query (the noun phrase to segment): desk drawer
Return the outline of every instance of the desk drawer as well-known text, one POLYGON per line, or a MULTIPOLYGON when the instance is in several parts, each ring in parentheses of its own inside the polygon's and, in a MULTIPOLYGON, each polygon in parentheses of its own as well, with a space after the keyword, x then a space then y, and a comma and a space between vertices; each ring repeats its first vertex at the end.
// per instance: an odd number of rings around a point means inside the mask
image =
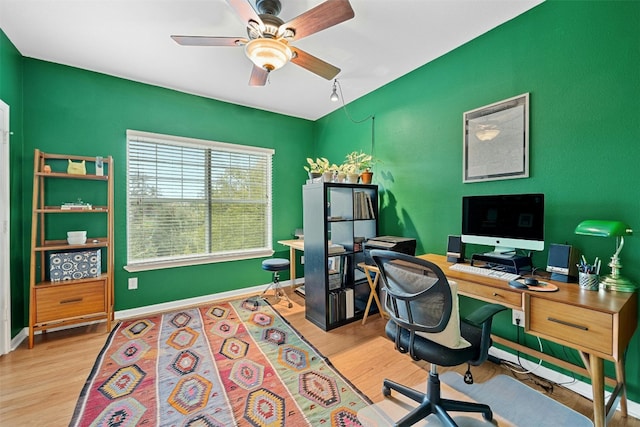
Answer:
POLYGON ((513 308, 522 308, 522 293, 508 290, 500 288, 482 285, 475 283, 452 279, 454 281, 458 284, 458 292, 461 294, 493 303, 501 304, 513 308))
POLYGON ((596 311, 559 302, 551 301, 529 296, 530 309, 528 311, 528 330, 551 338, 560 343, 565 342, 610 355, 612 354, 613 327, 613 318, 611 314, 596 311))
POLYGON ((40 289, 36 289, 36 322, 40 323, 66 319, 86 315, 100 313, 106 313, 105 280, 97 280, 83 283, 53 286, 40 289))

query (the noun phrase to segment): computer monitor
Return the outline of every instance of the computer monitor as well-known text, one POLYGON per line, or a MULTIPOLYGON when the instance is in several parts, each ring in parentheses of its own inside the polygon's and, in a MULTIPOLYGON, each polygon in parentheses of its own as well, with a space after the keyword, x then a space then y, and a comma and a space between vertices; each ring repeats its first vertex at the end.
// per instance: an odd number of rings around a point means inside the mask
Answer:
POLYGON ((494 246, 494 250, 490 255, 501 256, 513 255, 517 249, 540 251, 544 249, 544 194, 509 194, 502 195, 464 196, 462 202, 462 229, 461 238, 464 243, 494 246))

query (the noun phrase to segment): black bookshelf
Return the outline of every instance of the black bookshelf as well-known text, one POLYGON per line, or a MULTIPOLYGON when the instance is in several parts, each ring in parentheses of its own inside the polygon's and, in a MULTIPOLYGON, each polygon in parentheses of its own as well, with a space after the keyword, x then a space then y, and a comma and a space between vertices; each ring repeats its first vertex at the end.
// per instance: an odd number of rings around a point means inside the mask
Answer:
POLYGON ((365 259, 358 237, 366 239, 378 236, 378 189, 376 185, 368 185, 318 182, 303 185, 304 236, 305 244, 305 317, 324 330, 329 330, 362 318, 365 308, 360 302, 369 289, 365 276, 356 266, 365 259))

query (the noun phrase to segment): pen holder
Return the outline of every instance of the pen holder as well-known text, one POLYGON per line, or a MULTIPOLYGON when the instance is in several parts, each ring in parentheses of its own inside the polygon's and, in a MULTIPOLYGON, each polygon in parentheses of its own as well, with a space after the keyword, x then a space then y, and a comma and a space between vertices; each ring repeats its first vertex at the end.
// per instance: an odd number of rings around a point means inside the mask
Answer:
POLYGON ((589 273, 579 272, 579 285, 582 289, 591 290, 599 290, 599 277, 597 274, 593 274, 589 273))

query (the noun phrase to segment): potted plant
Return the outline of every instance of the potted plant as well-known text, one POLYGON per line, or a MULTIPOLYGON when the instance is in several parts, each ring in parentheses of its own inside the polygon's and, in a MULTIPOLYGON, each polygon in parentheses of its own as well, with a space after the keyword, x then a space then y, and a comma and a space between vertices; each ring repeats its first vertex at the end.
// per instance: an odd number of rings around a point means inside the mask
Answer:
MULTIPOLYGON (((345 166, 349 169, 351 174, 358 174, 363 183, 367 184, 371 183, 373 172, 370 170, 375 161, 372 155, 359 151, 354 151, 346 155, 346 159, 345 166)), ((349 182, 357 182, 357 179, 354 181, 349 177, 349 182)))
POLYGON ((358 183, 359 178, 359 174, 356 165, 352 163, 346 162, 345 163, 341 165, 341 167, 346 177, 346 182, 351 183, 358 183))
POLYGON ((335 176, 336 182, 340 183, 345 182, 347 176, 347 172, 345 169, 345 164, 340 164, 342 165, 337 165, 335 170, 335 176))
POLYGON ((328 159, 323 157, 319 158, 316 158, 315 161, 311 158, 306 159, 308 165, 304 166, 304 169, 308 172, 310 180, 311 179, 317 178, 323 175, 323 173, 329 171, 329 163, 328 159))

